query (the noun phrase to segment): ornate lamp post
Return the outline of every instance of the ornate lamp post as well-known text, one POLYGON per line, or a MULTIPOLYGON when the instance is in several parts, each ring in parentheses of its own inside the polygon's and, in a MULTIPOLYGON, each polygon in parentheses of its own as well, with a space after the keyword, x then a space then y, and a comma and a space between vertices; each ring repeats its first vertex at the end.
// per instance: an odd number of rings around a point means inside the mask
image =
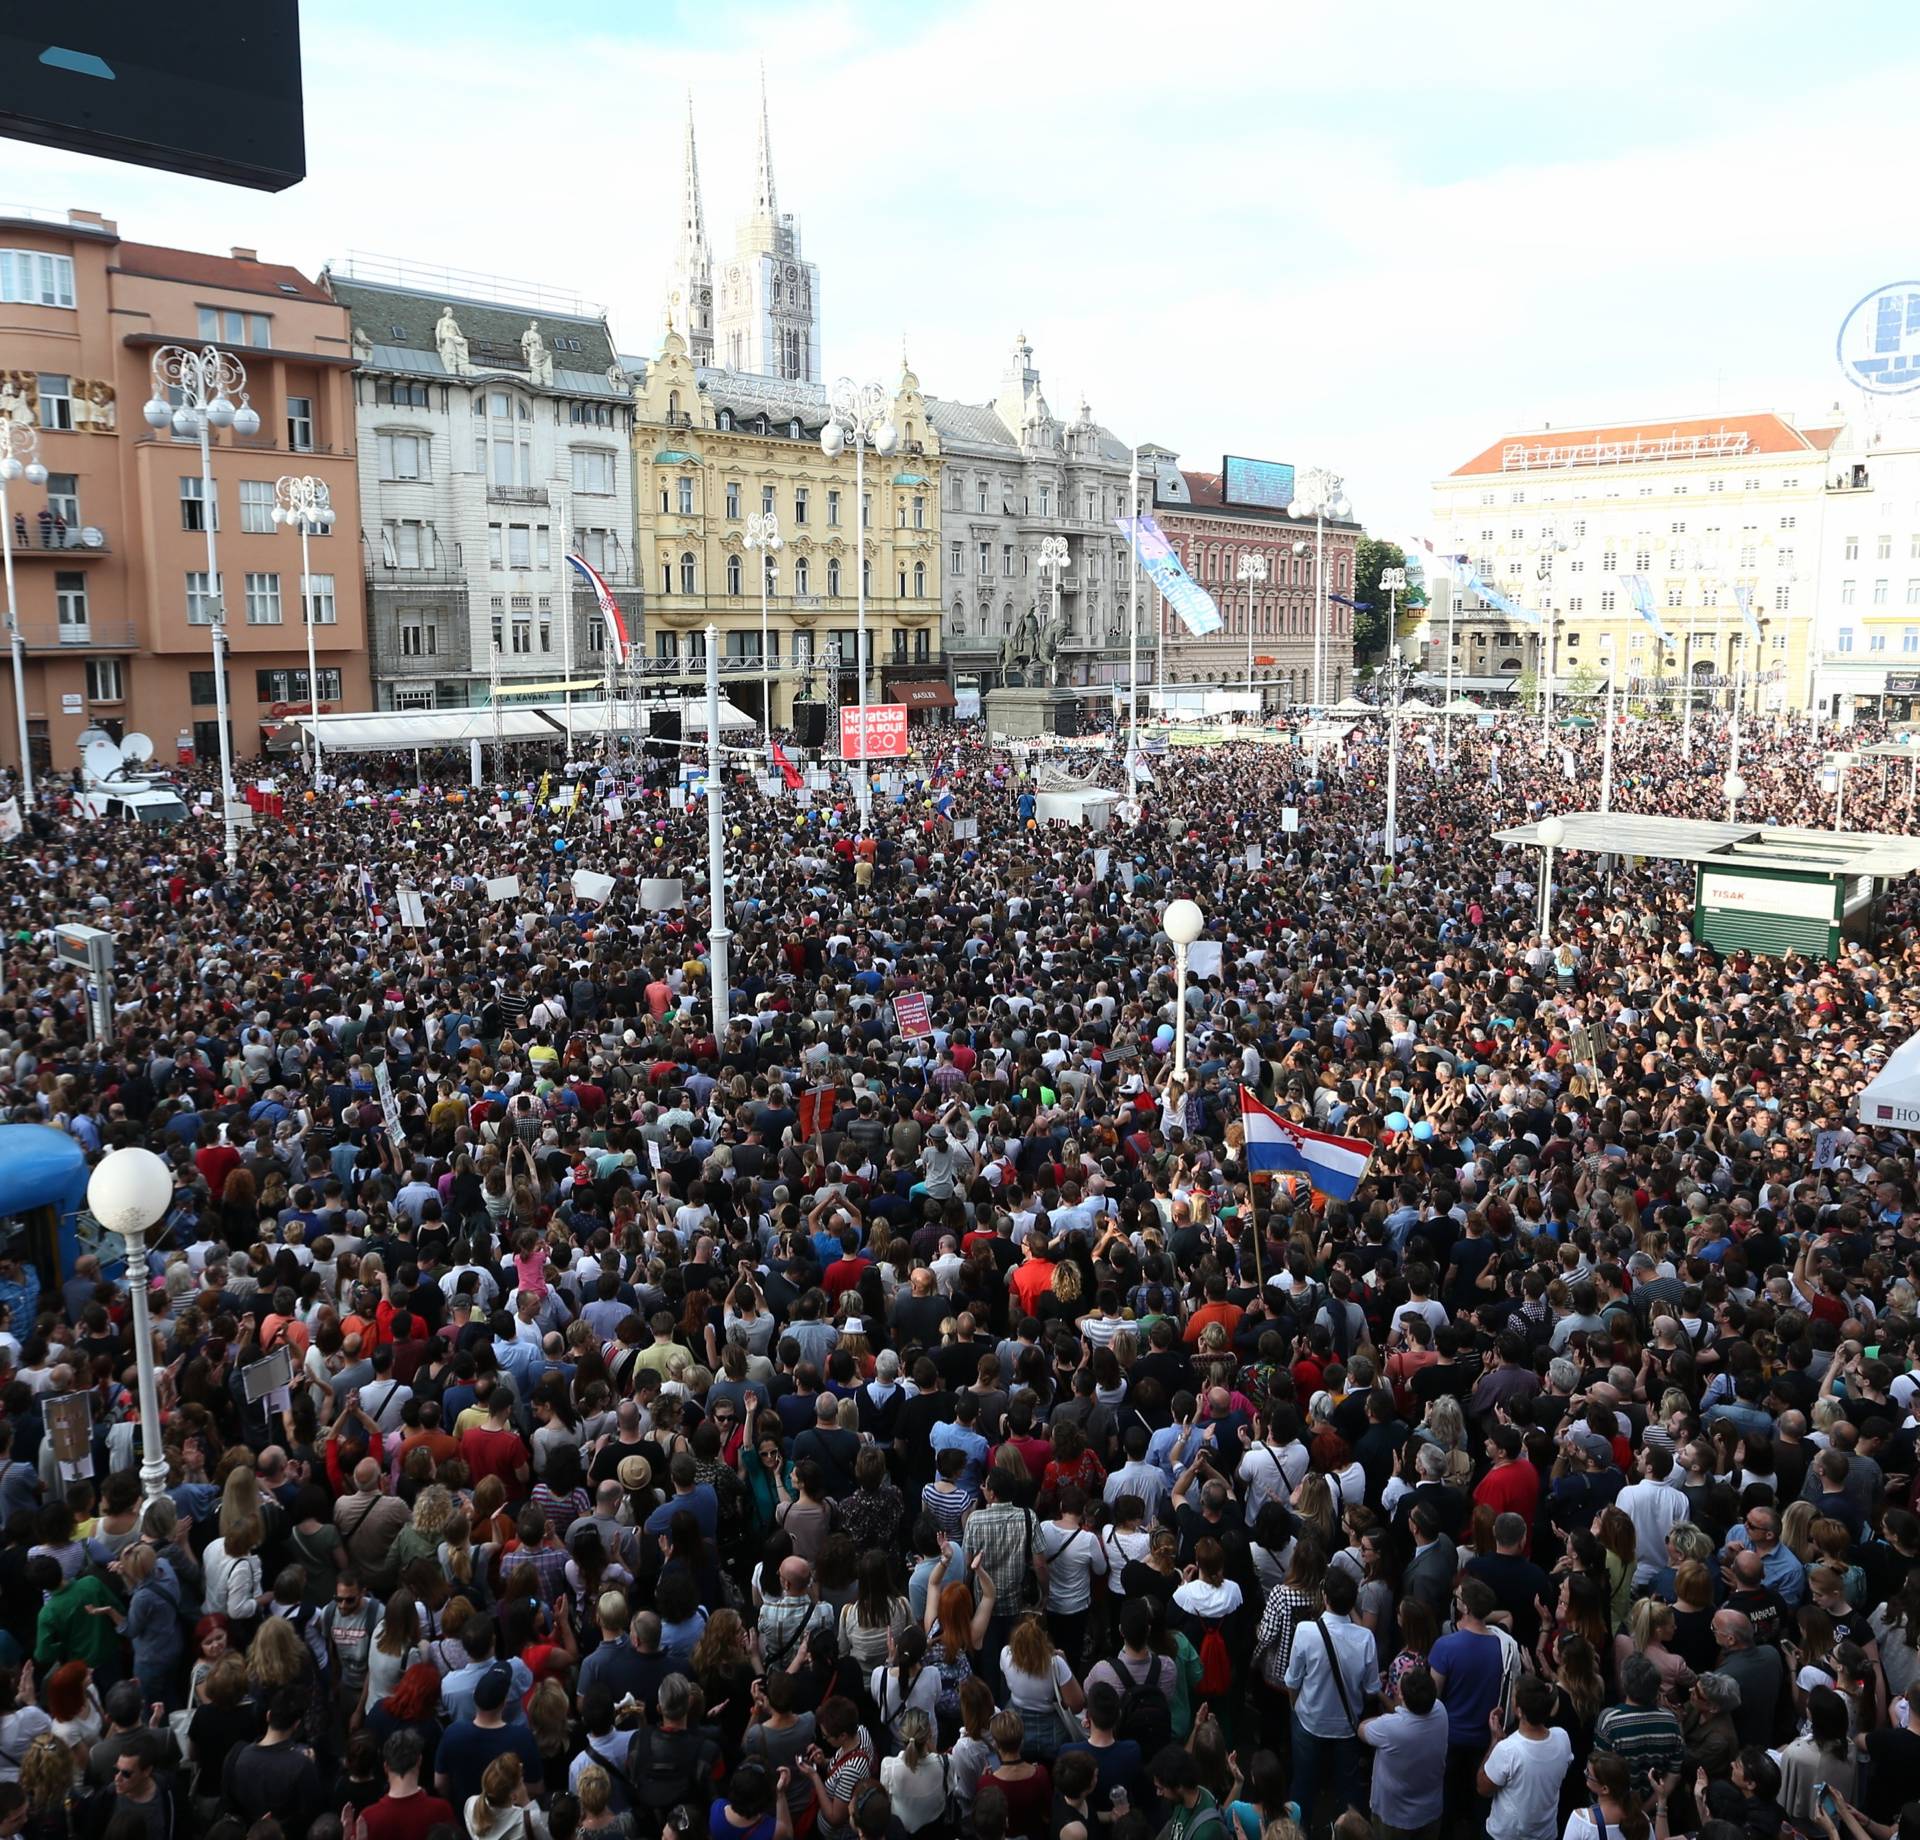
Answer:
POLYGON ((1324 468, 1309 468, 1297 475, 1294 500, 1288 508, 1288 515, 1299 520, 1311 515, 1315 522, 1315 572, 1314 699, 1316 706, 1325 707, 1326 599, 1324 572, 1324 520, 1329 516, 1342 521, 1352 510, 1344 494, 1343 478, 1324 468))
POLYGON ((1036 565, 1041 576, 1043 592, 1047 575, 1051 572, 1053 588, 1054 646, 1057 652, 1061 637, 1062 609, 1062 579, 1071 562, 1070 548, 1066 539, 1054 534, 1041 539, 1036 565))
POLYGON ((743 545, 756 559, 760 582, 761 624, 762 648, 761 652, 764 738, 769 772, 772 764, 771 703, 768 610, 768 577, 773 565, 773 556, 784 544, 779 531, 777 514, 770 510, 764 513, 753 514, 747 519, 743 545))
POLYGON ((1247 592, 1247 662, 1248 666, 1247 687, 1249 696, 1255 695, 1254 672, 1254 642, 1255 598, 1257 591, 1268 579, 1269 570, 1267 558, 1256 554, 1245 554, 1240 557, 1236 572, 1237 579, 1247 592))
POLYGON ((4 557, 6 616, 16 708, 23 806, 30 812, 34 799, 34 793, 25 690, 25 642, 18 623, 12 545, 12 513, 8 503, 8 485, 22 478, 35 487, 45 486, 49 473, 38 457, 38 431, 29 421, 0 417, 0 556, 4 557))
POLYGON ((1550 815, 1541 820, 1536 829, 1536 836, 1542 850, 1542 879, 1540 895, 1540 944, 1551 944, 1553 853, 1564 840, 1566 832, 1564 822, 1556 816, 1550 815))
POLYGON ((102 1226, 122 1236, 127 1248, 126 1274, 136 1358, 141 1429, 141 1480, 143 1495, 150 1501, 164 1492, 168 1466, 163 1452, 154 1354, 148 1304, 147 1233, 167 1213, 173 1194, 173 1178, 162 1158, 145 1148, 131 1147, 110 1151, 93 1170, 87 1189, 88 1206, 102 1226))
POLYGON ((315 791, 319 790, 322 768, 322 749, 318 724, 319 695, 316 659, 309 551, 310 535, 330 531, 336 519, 326 482, 314 477, 286 475, 277 479, 272 517, 276 525, 298 529, 301 544, 302 602, 308 666, 311 768, 315 791))
POLYGON ((830 395, 830 412, 819 439, 824 456, 837 459, 850 442, 856 459, 855 515, 858 537, 856 561, 857 621, 857 689, 861 739, 855 779, 856 799, 863 829, 870 824, 871 806, 867 755, 868 655, 866 625, 867 526, 864 485, 864 453, 869 444, 881 458, 893 453, 898 435, 889 418, 892 399, 880 383, 857 383, 845 377, 834 383, 830 395))
POLYGON ((170 344, 156 349, 150 362, 155 393, 144 408, 145 419, 154 430, 197 435, 200 453, 216 707, 220 749, 225 862, 230 870, 237 863, 237 836, 226 679, 226 609, 217 563, 217 503, 210 459, 210 431, 229 428, 246 438, 260 432, 260 418, 247 399, 245 366, 236 357, 211 345, 199 349, 170 344), (170 400, 169 391, 179 392, 178 407, 170 400))
POLYGON ((1385 831, 1386 857, 1389 868, 1397 863, 1397 796, 1402 704, 1414 677, 1414 666, 1403 658, 1401 646, 1392 646, 1390 661, 1376 672, 1375 680, 1389 713, 1389 744, 1385 831))

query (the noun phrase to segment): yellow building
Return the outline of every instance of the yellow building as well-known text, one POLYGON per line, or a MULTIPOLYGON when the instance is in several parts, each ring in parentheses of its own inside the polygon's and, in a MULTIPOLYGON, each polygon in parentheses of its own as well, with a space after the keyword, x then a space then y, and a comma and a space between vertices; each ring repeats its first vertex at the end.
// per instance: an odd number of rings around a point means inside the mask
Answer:
MULTIPOLYGON (((776 727, 791 725, 795 700, 826 701, 830 690, 823 667, 829 644, 837 641, 843 666, 836 694, 842 704, 856 702, 856 461, 851 448, 828 460, 819 441, 829 410, 827 391, 813 383, 694 366, 681 333, 670 329, 635 392, 636 553, 643 561, 647 599, 645 643, 654 676, 704 674, 704 627, 718 627, 725 693, 741 710, 761 715, 762 614, 755 552, 747 546, 749 520, 772 513, 781 543, 767 554, 766 643, 776 727)), ((891 456, 865 456, 868 698, 932 710, 952 707, 940 646, 939 450, 916 376, 904 367, 893 393, 891 419, 899 440, 891 456)))

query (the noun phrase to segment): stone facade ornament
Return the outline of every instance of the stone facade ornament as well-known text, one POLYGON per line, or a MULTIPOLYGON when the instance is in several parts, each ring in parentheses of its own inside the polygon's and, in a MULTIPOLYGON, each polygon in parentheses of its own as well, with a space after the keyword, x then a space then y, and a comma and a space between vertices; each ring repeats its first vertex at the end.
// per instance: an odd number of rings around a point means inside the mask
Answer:
POLYGON ((472 373, 468 342, 457 322, 452 307, 447 305, 435 326, 435 341, 444 365, 450 374, 464 376, 472 373))
POLYGON ((521 348, 532 382, 546 387, 553 387, 553 366, 551 354, 535 320, 530 322, 521 339, 521 348))

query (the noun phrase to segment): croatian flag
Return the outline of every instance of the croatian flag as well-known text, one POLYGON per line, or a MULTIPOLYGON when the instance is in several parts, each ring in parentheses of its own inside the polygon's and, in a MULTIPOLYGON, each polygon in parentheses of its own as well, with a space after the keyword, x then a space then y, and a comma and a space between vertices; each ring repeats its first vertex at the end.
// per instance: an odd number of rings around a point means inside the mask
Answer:
POLYGON ((384 928, 386 924, 383 908, 377 897, 372 877, 369 871, 363 868, 359 871, 360 892, 370 920, 378 928, 384 928))
POLYGON ((943 789, 934 794, 933 805, 938 816, 944 819, 951 819, 955 801, 951 792, 943 789))
POLYGON ((624 669, 630 647, 630 635, 616 596, 600 572, 580 554, 568 553, 566 560, 586 582, 592 590, 605 624, 609 654, 615 670, 624 669))
POLYGON ((1336 1199, 1350 1200, 1367 1171, 1372 1147, 1364 1140, 1331 1135, 1294 1124, 1268 1108, 1242 1088, 1241 1115, 1244 1130, 1247 1167, 1252 1172, 1305 1174, 1314 1189, 1336 1199))

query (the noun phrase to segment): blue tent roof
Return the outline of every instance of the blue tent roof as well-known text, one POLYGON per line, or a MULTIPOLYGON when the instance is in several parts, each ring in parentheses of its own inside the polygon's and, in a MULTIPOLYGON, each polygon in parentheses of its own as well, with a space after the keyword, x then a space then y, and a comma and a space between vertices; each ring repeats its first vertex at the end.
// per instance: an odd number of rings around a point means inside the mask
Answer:
POLYGON ((84 1190, 87 1156, 76 1140, 51 1126, 35 1124, 0 1125, 0 1213, 16 1212, 44 1205, 71 1205, 69 1198, 76 1188, 84 1190))

